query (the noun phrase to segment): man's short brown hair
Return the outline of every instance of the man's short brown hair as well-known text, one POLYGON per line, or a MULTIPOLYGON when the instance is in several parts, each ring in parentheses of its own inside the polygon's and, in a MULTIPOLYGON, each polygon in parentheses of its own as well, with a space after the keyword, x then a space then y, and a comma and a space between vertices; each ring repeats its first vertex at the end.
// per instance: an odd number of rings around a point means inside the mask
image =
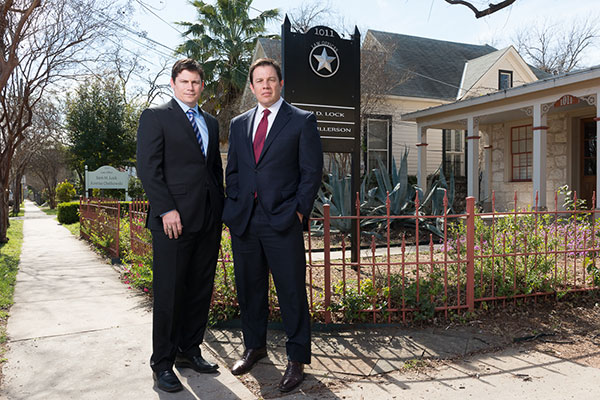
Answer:
POLYGON ((269 58, 260 58, 255 61, 251 66, 249 70, 250 83, 252 84, 253 77, 253 73, 256 68, 262 66, 272 66, 276 71, 279 81, 283 81, 282 75, 281 68, 277 62, 273 59, 269 58))
POLYGON ((200 64, 195 60, 188 58, 184 59, 180 59, 173 65, 171 75, 172 80, 175 81, 177 76, 184 70, 186 70, 199 73, 201 80, 204 81, 204 73, 202 68, 200 64))

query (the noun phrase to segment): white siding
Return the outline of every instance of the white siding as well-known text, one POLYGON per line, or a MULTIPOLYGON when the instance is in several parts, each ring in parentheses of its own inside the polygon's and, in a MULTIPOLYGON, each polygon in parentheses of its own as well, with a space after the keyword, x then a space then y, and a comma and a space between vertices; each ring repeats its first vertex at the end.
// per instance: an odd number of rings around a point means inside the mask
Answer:
POLYGON ((478 96, 498 91, 498 79, 499 70, 512 71, 513 75, 513 87, 521 86, 521 85, 535 81, 537 79, 532 73, 528 66, 523 62, 521 58, 515 55, 512 49, 507 52, 477 81, 473 87, 463 98, 478 96))
MULTIPOLYGON (((398 164, 403 154, 405 146, 409 149, 408 164, 408 171, 409 175, 417 175, 417 128, 416 123, 400 120, 403 113, 411 112, 439 105, 445 103, 438 100, 434 100, 414 98, 403 98, 387 97, 384 103, 378 106, 372 114, 392 115, 392 154, 398 164)), ((438 129, 430 129, 427 133, 427 173, 432 174, 438 169, 442 161, 442 131, 438 129)))

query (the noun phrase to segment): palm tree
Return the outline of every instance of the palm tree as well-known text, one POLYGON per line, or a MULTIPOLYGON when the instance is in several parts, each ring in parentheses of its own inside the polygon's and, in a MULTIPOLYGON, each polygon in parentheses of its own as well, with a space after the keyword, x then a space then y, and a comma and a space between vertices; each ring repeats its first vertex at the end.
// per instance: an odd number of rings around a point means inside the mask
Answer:
POLYGON ((266 23, 279 16, 279 10, 275 9, 264 11, 254 18, 250 18, 248 13, 251 6, 252 0, 218 0, 214 6, 198 0, 190 2, 198 11, 198 20, 194 23, 184 22, 177 23, 187 28, 183 35, 192 37, 178 47, 178 52, 199 61, 203 66, 205 74, 205 90, 203 94, 203 108, 216 115, 220 123, 221 141, 226 141, 229 121, 233 115, 237 113, 236 104, 245 86, 253 49, 258 37, 273 37, 277 35, 264 35, 266 31, 265 27, 266 23))

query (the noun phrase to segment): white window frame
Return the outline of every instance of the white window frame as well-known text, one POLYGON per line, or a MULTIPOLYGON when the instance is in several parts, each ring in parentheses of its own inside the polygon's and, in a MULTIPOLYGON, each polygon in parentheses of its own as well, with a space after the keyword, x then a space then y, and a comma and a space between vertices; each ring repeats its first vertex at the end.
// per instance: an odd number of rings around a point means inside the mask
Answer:
POLYGON ((375 152, 382 153, 382 159, 389 170, 391 163, 391 146, 392 124, 392 117, 389 115, 373 115, 371 116, 367 116, 365 128, 366 130, 365 138, 366 142, 366 151, 365 160, 368 172, 375 168, 378 168, 378 165, 370 165, 370 154, 375 152), (371 144, 369 130, 371 122, 383 122, 387 123, 387 133, 386 148, 373 148, 371 144))

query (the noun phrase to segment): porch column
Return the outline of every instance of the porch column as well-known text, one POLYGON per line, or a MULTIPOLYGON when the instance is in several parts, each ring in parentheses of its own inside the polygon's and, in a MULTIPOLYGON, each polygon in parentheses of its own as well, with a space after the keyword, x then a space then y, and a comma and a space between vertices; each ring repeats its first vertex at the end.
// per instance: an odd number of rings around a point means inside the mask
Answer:
POLYGON ((425 193, 427 189, 427 127, 417 124, 417 143, 416 145, 418 149, 417 184, 423 191, 425 193))
POLYGON ((533 183, 532 204, 535 205, 536 192, 538 196, 538 201, 537 203, 539 208, 545 209, 547 205, 546 198, 546 177, 547 139, 547 115, 542 112, 542 103, 533 105, 533 125, 532 129, 533 133, 533 174, 532 179, 533 183))
POLYGON ((479 130, 479 122, 478 118, 470 116, 467 120, 467 144, 468 148, 467 161, 467 196, 471 196, 475 198, 475 201, 479 201, 479 145, 480 141, 479 130))
POLYGON ((491 175, 492 165, 492 152, 493 146, 488 144, 484 146, 484 160, 483 183, 483 199, 485 203, 491 203, 492 199, 492 184, 491 180, 492 174, 491 175))
MULTIPOLYGON (((598 146, 598 139, 597 139, 596 150, 597 151, 596 160, 596 209, 600 209, 600 196, 598 192, 600 188, 600 146, 598 146)), ((595 119, 596 123, 596 139, 600 131, 600 106, 599 102, 600 98, 600 88, 596 94, 596 112, 597 114, 595 119)))

